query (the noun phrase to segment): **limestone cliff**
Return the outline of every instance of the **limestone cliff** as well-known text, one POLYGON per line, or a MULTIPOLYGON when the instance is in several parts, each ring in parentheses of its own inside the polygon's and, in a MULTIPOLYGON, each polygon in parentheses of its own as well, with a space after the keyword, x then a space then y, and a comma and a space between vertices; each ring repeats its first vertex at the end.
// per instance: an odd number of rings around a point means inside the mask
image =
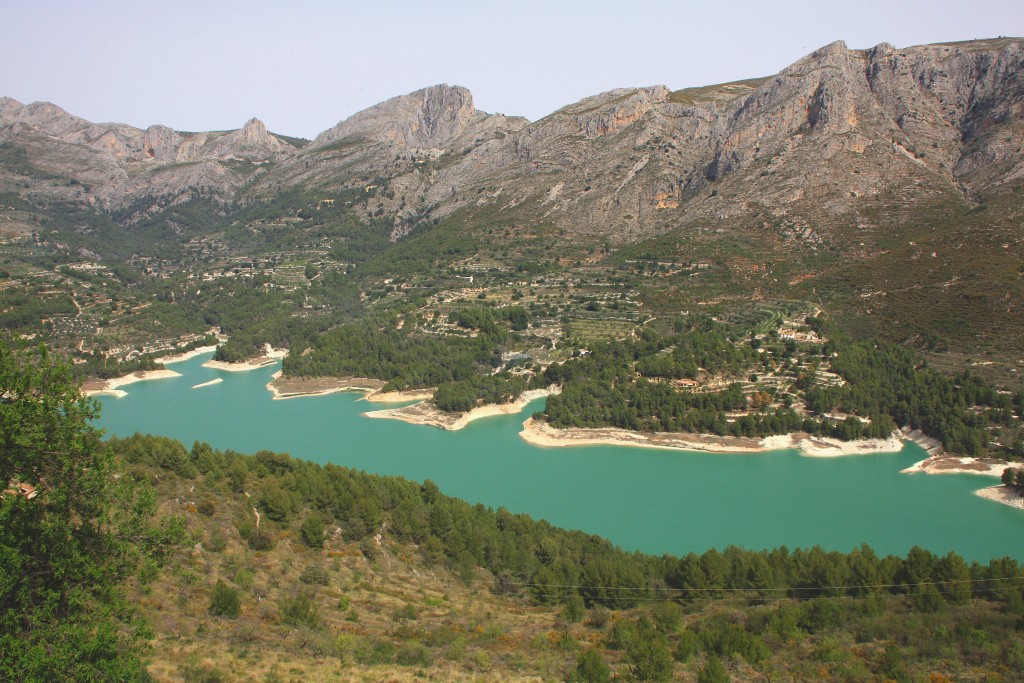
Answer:
POLYGON ((50 103, 22 104, 10 98, 1 98, 0 103, 0 141, 21 150, 36 175, 43 174, 73 180, 77 184, 58 183, 39 177, 21 190, 24 194, 95 203, 112 210, 134 205, 142 215, 174 202, 203 196, 222 201, 234 200, 236 191, 260 168, 239 170, 227 162, 242 159, 260 163, 280 160, 294 153, 296 148, 267 131, 263 123, 254 118, 237 131, 206 133, 180 133, 166 126, 155 125, 143 130, 124 124, 95 124, 75 116, 50 103))
POLYGON ((458 86, 436 85, 388 100, 347 118, 303 148, 270 133, 257 118, 231 132, 181 133, 161 125, 142 130, 123 124, 92 124, 48 103, 23 104, 0 98, 0 142, 24 152, 27 166, 0 168, 0 185, 21 195, 95 202, 109 209, 142 205, 146 211, 177 201, 202 196, 225 202, 262 201, 288 189, 326 194, 383 183, 373 202, 356 203, 352 210, 392 220, 396 239, 423 219, 439 220, 460 210, 467 220, 539 216, 567 231, 597 234, 628 242, 672 230, 773 230, 813 251, 902 220, 920 208, 955 197, 971 203, 993 193, 1012 192, 1024 176, 1024 44, 1017 38, 899 48, 886 44, 857 51, 838 41, 809 54, 777 74, 766 78, 670 92, 665 86, 617 89, 573 103, 535 122, 476 111, 470 91, 458 86))
POLYGON ((404 148, 435 149, 449 149, 452 143, 472 127, 480 128, 483 121, 492 118, 475 109, 471 92, 462 87, 443 84, 429 87, 409 94, 396 97, 357 113, 316 137, 312 147, 324 146, 349 137, 364 137, 377 142, 389 142, 404 148))

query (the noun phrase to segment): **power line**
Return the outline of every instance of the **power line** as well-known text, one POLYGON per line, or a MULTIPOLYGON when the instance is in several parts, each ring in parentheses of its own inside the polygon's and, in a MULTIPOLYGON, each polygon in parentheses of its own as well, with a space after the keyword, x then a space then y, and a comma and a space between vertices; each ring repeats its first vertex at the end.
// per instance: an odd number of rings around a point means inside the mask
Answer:
MULTIPOLYGON (((847 592, 857 590, 909 589, 930 586, 950 586, 964 584, 1001 584, 1024 581, 1024 575, 1014 577, 998 577, 979 579, 955 579, 907 583, 887 583, 819 586, 755 587, 684 587, 680 588, 657 586, 610 586, 586 584, 541 583, 525 581, 508 581, 480 578, 462 582, 468 585, 491 584, 497 586, 562 590, 594 590, 645 593, 675 594, 679 597, 686 594, 728 593, 734 594, 753 593, 795 593, 794 597, 813 597, 800 595, 807 592, 820 593, 828 591, 840 591, 847 592)), ((373 572, 377 576, 392 576, 410 578, 423 578, 418 573, 386 572, 373 572)), ((602 600, 631 600, 633 596, 603 596, 602 600)), ((857 597, 840 595, 832 597, 857 597)), ((1000 590, 1005 587, 998 587, 994 590, 1000 590)))

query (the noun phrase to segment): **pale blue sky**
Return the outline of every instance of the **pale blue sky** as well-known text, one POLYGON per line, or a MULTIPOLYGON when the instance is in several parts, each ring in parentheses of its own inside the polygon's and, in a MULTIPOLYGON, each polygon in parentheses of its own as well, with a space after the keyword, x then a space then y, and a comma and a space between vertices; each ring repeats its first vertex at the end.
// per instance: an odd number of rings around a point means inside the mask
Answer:
POLYGON ((255 115, 276 132, 309 138, 368 105, 442 81, 470 88, 478 109, 537 119, 577 99, 617 87, 663 84, 675 89, 772 74, 823 44, 842 38, 852 48, 867 48, 884 41, 897 46, 1024 34, 1024 0, 864 0, 839 4, 825 0, 702 2, 689 0, 638 2, 509 0, 502 2, 448 0, 337 2, 322 0, 295 0, 287 3, 223 0, 150 2, 146 0, 0 0, 0 93, 25 102, 47 99, 88 120, 125 122, 141 127, 159 123, 181 130, 235 129, 255 115))

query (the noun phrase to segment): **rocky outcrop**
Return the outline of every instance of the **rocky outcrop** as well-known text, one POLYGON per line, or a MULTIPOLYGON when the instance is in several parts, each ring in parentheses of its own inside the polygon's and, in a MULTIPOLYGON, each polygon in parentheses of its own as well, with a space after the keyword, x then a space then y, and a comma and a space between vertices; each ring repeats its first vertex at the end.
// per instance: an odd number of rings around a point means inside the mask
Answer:
POLYGON ((653 87, 634 89, 617 89, 588 98, 555 112, 552 118, 570 118, 580 133, 588 137, 596 137, 614 134, 634 122, 657 105, 666 101, 671 93, 663 84, 653 87))
POLYGON ((884 44, 865 50, 850 50, 841 40, 815 51, 772 77, 673 92, 662 86, 613 90, 571 104, 534 123, 499 124, 482 136, 455 133, 473 129, 469 95, 460 89, 439 86, 394 99, 356 115, 318 137, 314 148, 333 151, 301 154, 305 170, 275 177, 275 183, 317 183, 334 163, 343 164, 353 178, 386 177, 393 201, 381 200, 376 209, 400 221, 409 215, 441 218, 458 210, 490 216, 524 206, 540 206, 543 217, 570 231, 600 233, 626 242, 686 225, 726 229, 773 225, 786 240, 803 240, 810 250, 826 247, 832 231, 856 224, 871 229, 879 220, 863 216, 864 203, 886 197, 887 205, 908 213, 948 195, 972 197, 986 189, 1013 182, 1022 173, 1015 130, 1020 105, 1020 43, 1007 39, 957 45, 938 45, 901 49, 884 44), (429 146, 446 159, 423 173, 423 158, 401 152, 429 146))
POLYGON ((148 128, 145 132, 143 140, 143 148, 145 157, 157 161, 177 161, 177 152, 182 143, 182 136, 168 126, 155 125, 148 128))
POLYGON ((210 141, 201 149, 201 157, 231 157, 255 159, 273 159, 288 155, 294 152, 294 148, 277 137, 268 132, 264 123, 256 118, 252 118, 240 129, 228 133, 210 141))
POLYGON ((276 161, 294 154, 295 148, 267 131, 263 123, 254 117, 241 129, 224 133, 180 133, 166 126, 154 125, 144 131, 125 124, 95 124, 75 116, 50 103, 22 104, 10 98, 1 98, 0 103, 0 140, 22 150, 30 166, 43 174, 66 179, 62 182, 36 182, 25 194, 47 196, 56 199, 85 201, 113 209, 129 206, 141 207, 140 215, 181 200, 203 197, 226 201, 233 200, 238 189, 261 170, 223 165, 233 160, 276 161))
POLYGON ((471 93, 466 89, 458 86, 436 85, 409 94, 396 97, 362 111, 356 114, 317 136, 312 145, 321 146, 350 137, 364 137, 377 142, 390 142, 401 147, 430 149, 435 148, 446 149, 451 141, 459 137, 475 119, 477 114, 471 93))
MULTIPOLYGON (((48 103, 24 104, 0 98, 0 139, 25 150, 31 163, 49 173, 87 183, 93 198, 108 207, 145 204, 147 196, 165 202, 197 196, 242 202, 296 188, 327 193, 359 187, 368 199, 351 207, 365 218, 391 218, 396 239, 421 220, 437 220, 460 210, 468 221, 511 215, 525 207, 566 231, 596 233, 624 242, 683 228, 699 232, 759 229, 809 250, 825 249, 853 226, 863 233, 899 222, 919 209, 954 196, 971 203, 993 192, 1008 192, 1024 178, 1024 46, 1017 38, 899 48, 884 43, 866 50, 849 49, 841 40, 822 47, 771 77, 672 92, 663 86, 617 89, 578 101, 534 122, 477 111, 468 89, 441 84, 387 100, 347 118, 300 150, 269 132, 257 118, 230 132, 180 133, 159 125, 143 131, 121 124, 92 124, 48 103)), ((41 182, 26 191, 24 180, 19 191, 68 195, 67 183, 41 182)))

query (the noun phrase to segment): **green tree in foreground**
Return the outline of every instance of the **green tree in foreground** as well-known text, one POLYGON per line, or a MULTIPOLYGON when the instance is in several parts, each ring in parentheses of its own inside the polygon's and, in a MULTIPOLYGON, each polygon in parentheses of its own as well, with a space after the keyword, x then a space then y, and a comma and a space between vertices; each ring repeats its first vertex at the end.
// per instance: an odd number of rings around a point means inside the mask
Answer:
POLYGON ((145 521, 152 512, 153 498, 147 491, 135 488, 126 477, 114 478, 114 460, 89 421, 97 415, 98 403, 82 396, 69 366, 42 348, 14 351, 0 340, 0 638, 0 680, 39 681, 66 680, 136 680, 146 676, 124 627, 129 611, 117 592, 121 579, 134 567, 137 548, 154 539, 145 521))

